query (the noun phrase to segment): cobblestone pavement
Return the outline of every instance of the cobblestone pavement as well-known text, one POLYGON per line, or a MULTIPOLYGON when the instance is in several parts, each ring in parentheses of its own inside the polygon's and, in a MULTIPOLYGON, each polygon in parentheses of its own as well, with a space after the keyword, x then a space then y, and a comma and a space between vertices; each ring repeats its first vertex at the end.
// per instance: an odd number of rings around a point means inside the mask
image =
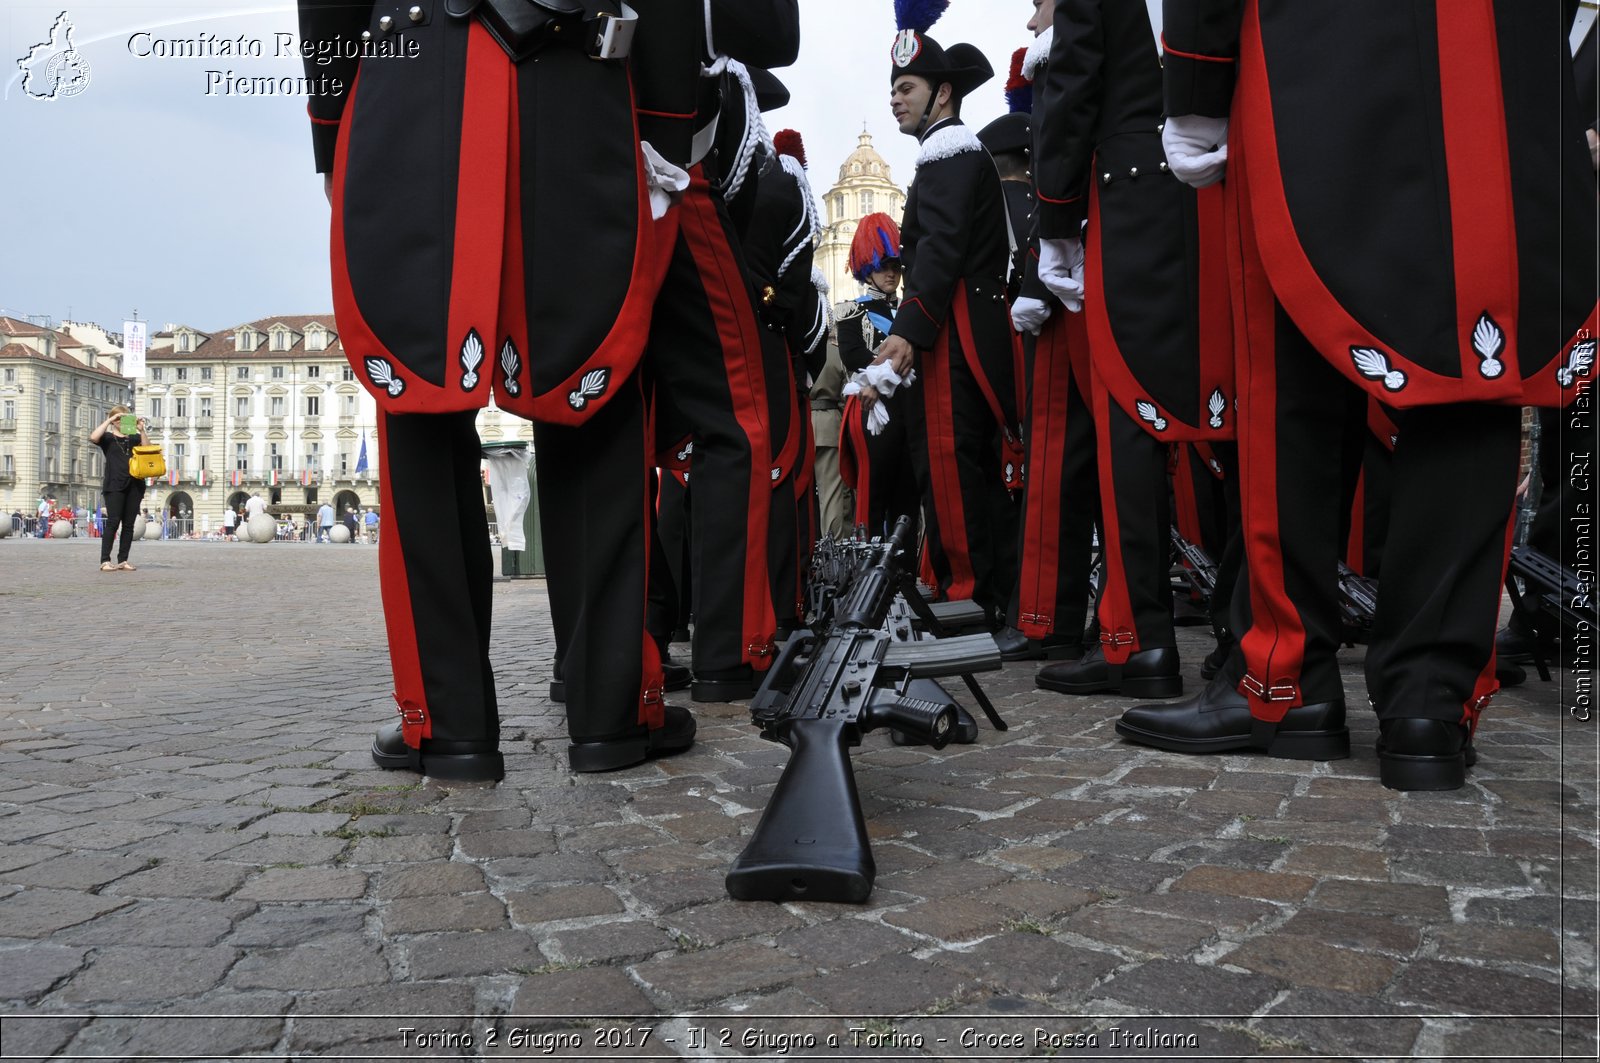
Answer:
MULTIPOLYGON (((898 748, 874 733, 854 759, 880 876, 868 905, 738 903, 725 897, 723 876, 771 792, 786 751, 756 737, 742 705, 697 706, 701 740, 689 754, 620 773, 575 778, 565 769, 562 715, 545 696, 552 642, 541 581, 496 584, 496 644, 508 779, 499 787, 426 783, 370 765, 370 734, 392 711, 372 547, 141 542, 136 573, 100 574, 91 542, 0 541, 0 1021, 5 1057, 188 1058, 710 1056, 1011 1059, 1025 1056, 1451 1058, 1592 1056, 1596 1046, 1596 725, 1568 719, 1555 686, 1534 681, 1497 699, 1478 742, 1482 757, 1463 792, 1398 794, 1377 784, 1373 720, 1355 712, 1353 758, 1315 766, 1243 756, 1188 758, 1121 744, 1113 698, 1068 699, 1033 689, 1031 664, 983 678, 1012 729, 942 753, 898 748)), ((1345 667, 1351 705, 1363 702, 1358 650, 1345 667)), ((1199 639, 1185 629, 1186 681, 1196 688, 1199 639)))

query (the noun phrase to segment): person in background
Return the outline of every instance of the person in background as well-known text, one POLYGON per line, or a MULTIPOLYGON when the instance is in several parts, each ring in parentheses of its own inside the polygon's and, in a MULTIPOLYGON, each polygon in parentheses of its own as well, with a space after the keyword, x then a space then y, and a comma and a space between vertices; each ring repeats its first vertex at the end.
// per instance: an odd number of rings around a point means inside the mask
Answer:
POLYGON ((102 488, 107 520, 101 540, 100 571, 136 570, 129 560, 134 522, 144 495, 144 481, 129 476, 129 461, 134 445, 147 445, 147 420, 141 417, 137 421, 139 434, 135 436, 124 435, 120 429, 121 418, 131 412, 125 405, 113 406, 108 415, 89 435, 89 441, 101 449, 104 456, 104 472, 102 488), (111 560, 113 545, 120 527, 122 531, 115 563, 111 560))
POLYGON ((334 510, 329 503, 323 502, 317 512, 318 541, 325 543, 331 541, 331 531, 335 518, 334 510))

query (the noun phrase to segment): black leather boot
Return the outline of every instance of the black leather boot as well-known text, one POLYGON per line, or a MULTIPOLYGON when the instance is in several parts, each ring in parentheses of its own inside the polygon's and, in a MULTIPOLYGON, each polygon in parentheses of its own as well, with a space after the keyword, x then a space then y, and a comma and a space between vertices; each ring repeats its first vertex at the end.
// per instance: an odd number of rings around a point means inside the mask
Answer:
POLYGON ((1454 790, 1464 786, 1466 770, 1477 760, 1466 726, 1438 719, 1400 717, 1379 720, 1380 731, 1377 743, 1381 782, 1386 787, 1398 790, 1454 790))
POLYGON ((1136 652, 1122 665, 1107 663, 1100 645, 1095 645, 1079 661, 1070 661, 1044 666, 1036 676, 1036 686, 1047 690, 1080 695, 1111 692, 1130 697, 1149 698, 1175 697, 1183 693, 1177 649, 1173 647, 1160 647, 1136 652))
POLYGON ((1136 706, 1125 711, 1115 728, 1118 734, 1131 742, 1184 753, 1213 753, 1256 749, 1277 758, 1318 760, 1343 759, 1349 756, 1349 734, 1345 722, 1345 708, 1343 699, 1295 707, 1275 726, 1253 718, 1246 699, 1225 677, 1216 677, 1199 694, 1176 703, 1136 706))
POLYGON ((753 671, 747 664, 733 669, 697 674, 691 683, 691 698, 697 702, 716 702, 723 703, 750 699, 754 695, 756 684, 753 671))
POLYGON ((1016 661, 1040 659, 1043 655, 1042 648, 1018 629, 1010 626, 1003 626, 992 634, 1003 661, 1016 661))
POLYGON ((504 761, 495 741, 456 741, 423 739, 420 750, 405 745, 401 723, 393 722, 382 727, 376 732, 371 751, 374 762, 381 768, 392 770, 401 769, 416 771, 428 777, 456 781, 501 781, 504 777, 504 761))
POLYGON ((575 772, 601 772, 626 768, 653 758, 682 752, 692 747, 697 728, 694 718, 685 708, 665 704, 663 727, 648 730, 641 726, 631 733, 611 738, 574 741, 569 745, 569 764, 575 772))

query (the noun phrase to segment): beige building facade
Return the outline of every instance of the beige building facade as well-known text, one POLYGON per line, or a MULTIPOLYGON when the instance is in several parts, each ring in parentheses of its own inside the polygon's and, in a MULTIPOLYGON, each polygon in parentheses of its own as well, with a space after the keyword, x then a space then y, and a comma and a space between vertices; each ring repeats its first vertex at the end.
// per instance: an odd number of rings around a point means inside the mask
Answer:
POLYGON ((0 508, 8 521, 13 512, 32 514, 40 497, 56 497, 58 509, 67 507, 84 514, 99 504, 103 472, 103 454, 87 438, 112 404, 129 400, 133 383, 120 375, 121 349, 113 346, 114 337, 70 323, 54 328, 0 315, 0 508), (84 330, 86 340, 74 334, 84 330))
POLYGON ((887 214, 899 224, 904 212, 906 192, 893 181, 888 162, 873 148, 871 135, 864 131, 859 135, 857 147, 841 164, 837 181, 823 197, 826 221, 814 259, 830 285, 830 297, 835 303, 852 299, 865 290, 851 275, 848 267, 849 249, 860 219, 871 213, 880 212, 887 214))

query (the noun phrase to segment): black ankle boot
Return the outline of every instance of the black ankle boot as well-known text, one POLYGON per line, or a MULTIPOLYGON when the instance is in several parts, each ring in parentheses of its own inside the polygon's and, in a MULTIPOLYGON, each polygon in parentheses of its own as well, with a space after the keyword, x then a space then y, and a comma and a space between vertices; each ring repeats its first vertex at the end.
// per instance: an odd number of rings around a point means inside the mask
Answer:
POLYGON ((1466 726, 1439 719, 1397 717, 1379 720, 1380 732, 1377 744, 1381 782, 1388 788, 1399 790, 1452 790, 1464 787, 1466 770, 1477 760, 1466 726))
POLYGON ((375 734, 371 755, 378 767, 391 770, 404 769, 415 771, 432 778, 457 781, 501 781, 504 777, 504 761, 495 741, 459 741, 423 739, 419 749, 405 745, 401 723, 395 722, 383 726, 375 734))
POLYGON ((1252 717, 1246 699, 1225 677, 1214 678, 1200 694, 1175 703, 1137 706, 1126 710, 1116 726, 1117 734, 1131 742, 1184 753, 1213 753, 1256 749, 1277 758, 1326 760, 1347 758, 1350 750, 1343 699, 1291 708, 1277 725, 1267 724, 1252 717))
POLYGON ((1177 650, 1173 647, 1160 647, 1136 652, 1122 665, 1107 663, 1100 645, 1095 645, 1079 661, 1070 661, 1044 666, 1036 676, 1036 685, 1047 690, 1080 695, 1110 692, 1138 698, 1174 698, 1183 692, 1177 650))

